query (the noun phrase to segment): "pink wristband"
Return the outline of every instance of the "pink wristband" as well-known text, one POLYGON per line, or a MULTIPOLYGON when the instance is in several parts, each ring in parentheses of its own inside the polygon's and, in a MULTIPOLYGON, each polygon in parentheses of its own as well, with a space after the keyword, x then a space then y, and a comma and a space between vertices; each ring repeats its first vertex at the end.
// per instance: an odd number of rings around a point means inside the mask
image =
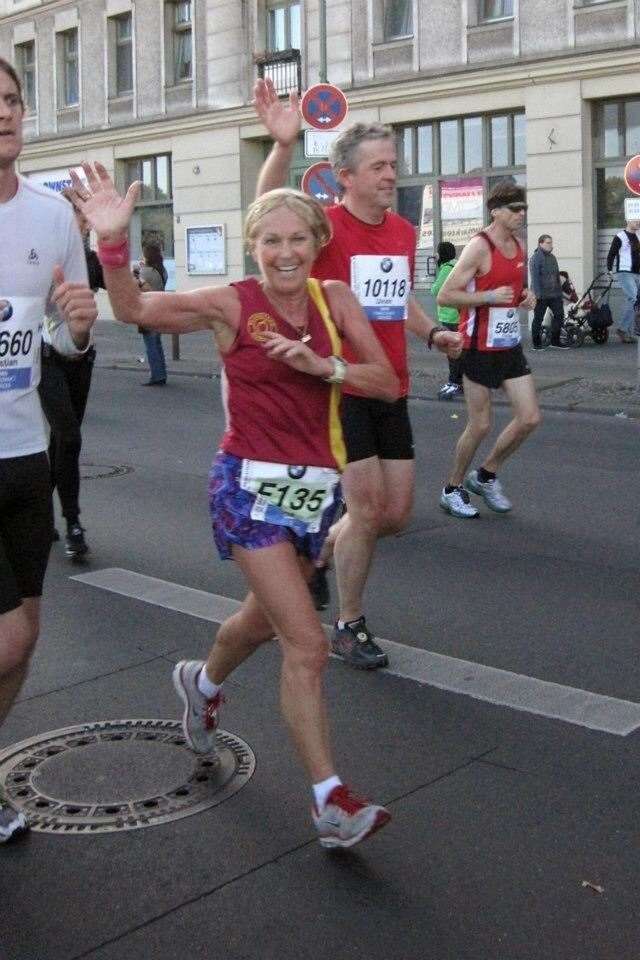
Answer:
POLYGON ((102 242, 98 242, 98 255, 101 265, 105 267, 114 269, 126 267, 128 268, 130 264, 130 257, 129 240, 126 238, 118 244, 109 244, 102 242))

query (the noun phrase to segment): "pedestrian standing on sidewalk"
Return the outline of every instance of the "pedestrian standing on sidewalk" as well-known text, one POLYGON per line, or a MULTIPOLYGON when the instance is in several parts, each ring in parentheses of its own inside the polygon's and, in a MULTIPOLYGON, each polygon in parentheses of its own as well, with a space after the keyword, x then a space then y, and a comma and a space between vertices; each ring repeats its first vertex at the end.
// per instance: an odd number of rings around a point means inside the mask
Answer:
MULTIPOLYGON (((135 273, 141 290, 159 292, 164 291, 168 277, 159 244, 152 242, 147 242, 142 245, 143 256, 138 269, 135 273)), ((141 331, 143 338, 150 371, 150 377, 148 381, 144 382, 143 386, 160 386, 165 385, 167 381, 166 362, 160 332, 144 329, 141 331)))
POLYGON ((616 278, 623 292, 625 300, 623 313, 616 328, 616 333, 623 343, 635 343, 634 328, 635 304, 640 288, 640 242, 637 235, 640 225, 639 221, 627 221, 624 230, 619 231, 613 239, 607 257, 607 269, 610 274, 616 273, 616 278))
MULTIPOLYGON (((81 428, 89 393, 96 353, 93 344, 81 356, 69 357, 61 354, 53 347, 47 323, 43 330, 41 380, 38 388, 43 411, 50 427, 50 437, 48 450, 52 490, 57 489, 63 516, 66 522, 65 554, 71 561, 78 561, 90 551, 85 538, 85 530, 80 523, 80 508, 79 503, 80 481, 79 459, 82 445, 81 428)), ((61 194, 71 203, 83 243, 90 287, 94 292, 105 284, 97 254, 89 246, 90 233, 88 225, 77 203, 77 194, 73 188, 66 188, 61 194)), ((54 527, 53 540, 60 539, 54 527)))
POLYGON ((552 314, 551 338, 550 343, 551 347, 564 348, 565 345, 560 342, 561 329, 564 318, 562 283, 556 258, 553 253, 553 238, 548 234, 543 234, 538 239, 538 245, 530 260, 530 284, 537 301, 535 308, 531 331, 533 349, 542 349, 541 334, 542 326, 547 309, 551 310, 552 314))
MULTIPOLYGON (((456 254, 455 246, 447 241, 440 241, 437 250, 438 272, 431 288, 432 295, 436 298, 443 284, 455 266, 456 254)), ((460 357, 448 357, 449 370, 448 380, 438 391, 438 400, 450 400, 463 394, 462 377, 462 362, 460 357)), ((458 331, 459 313, 457 308, 453 307, 437 305, 437 315, 438 323, 448 330, 454 332, 458 331)))

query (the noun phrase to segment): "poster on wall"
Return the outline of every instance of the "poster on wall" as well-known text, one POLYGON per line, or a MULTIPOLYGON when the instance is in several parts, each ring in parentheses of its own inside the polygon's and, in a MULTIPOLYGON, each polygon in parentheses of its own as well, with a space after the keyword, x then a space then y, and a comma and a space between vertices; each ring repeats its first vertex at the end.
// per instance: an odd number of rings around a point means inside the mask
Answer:
POLYGON ((481 178, 463 178, 447 181, 441 184, 441 205, 442 239, 450 242, 457 246, 464 246, 483 226, 483 182, 481 178))
POLYGON ((434 246, 433 200, 433 185, 430 183, 426 183, 423 190, 420 226, 417 246, 421 249, 432 250, 434 246))
POLYGON ((187 273, 191 275, 222 275, 227 273, 225 237, 225 227, 221 224, 208 226, 186 227, 186 251, 187 273))

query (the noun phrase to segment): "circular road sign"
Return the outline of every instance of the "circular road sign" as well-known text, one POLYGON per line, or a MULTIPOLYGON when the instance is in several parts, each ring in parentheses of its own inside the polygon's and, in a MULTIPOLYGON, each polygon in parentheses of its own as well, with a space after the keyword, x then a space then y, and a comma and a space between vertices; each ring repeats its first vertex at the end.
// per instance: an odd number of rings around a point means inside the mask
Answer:
POLYGON ((345 119, 348 109, 347 99, 339 88, 330 84, 321 83, 313 86, 306 92, 302 100, 301 108, 304 119, 312 126, 321 130, 329 130, 339 125, 345 119))
POLYGON ((630 159, 626 165, 624 172, 624 179, 627 187, 634 195, 640 195, 640 155, 636 155, 630 159))
POLYGON ((312 165, 306 171, 302 179, 301 187, 303 191, 313 197, 325 206, 331 206, 339 200, 340 192, 339 185, 329 162, 323 161, 312 165))

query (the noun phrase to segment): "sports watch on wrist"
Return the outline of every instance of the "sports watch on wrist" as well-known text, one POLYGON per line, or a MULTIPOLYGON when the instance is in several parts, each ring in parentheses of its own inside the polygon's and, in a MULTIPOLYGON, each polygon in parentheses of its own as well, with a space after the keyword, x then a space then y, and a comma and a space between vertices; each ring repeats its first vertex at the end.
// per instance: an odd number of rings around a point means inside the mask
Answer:
POLYGON ((323 378, 326 382, 339 384, 343 382, 345 378, 347 369, 347 363, 340 357, 333 355, 327 358, 333 362, 333 371, 330 376, 323 378))
POLYGON ((440 332, 446 332, 446 328, 441 325, 434 325, 431 329, 428 336, 427 345, 429 350, 431 350, 433 346, 433 341, 435 336, 440 332))

